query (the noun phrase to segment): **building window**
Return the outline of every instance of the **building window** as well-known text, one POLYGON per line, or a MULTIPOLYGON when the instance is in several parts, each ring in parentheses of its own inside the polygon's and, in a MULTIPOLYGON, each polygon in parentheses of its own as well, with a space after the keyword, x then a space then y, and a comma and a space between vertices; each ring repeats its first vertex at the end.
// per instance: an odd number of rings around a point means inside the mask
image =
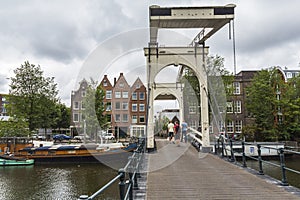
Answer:
POLYGON ((82 100, 81 102, 81 109, 84 110, 85 108, 84 102, 82 100))
POLYGON ((189 106, 189 114, 195 114, 196 112, 196 106, 189 106))
POLYGON ((128 110, 128 103, 127 102, 123 102, 122 105, 122 110, 128 110))
POLYGON ((137 84, 136 87, 138 90, 140 88, 140 84, 137 84))
POLYGON ((79 108, 79 102, 75 101, 73 107, 74 105, 74 110, 78 110, 79 108))
POLYGON ((191 121, 189 124, 190 127, 194 129, 198 128, 196 126, 196 121, 191 121))
POLYGON ((137 92, 133 92, 132 95, 132 100, 137 100, 137 92))
POLYGON ((119 86, 119 87, 123 88, 124 87, 124 83, 120 83, 119 86))
POLYGON ((287 72, 287 78, 292 78, 292 73, 291 72, 287 72))
POLYGON ((145 123, 145 116, 139 116, 139 122, 141 123, 145 123))
POLYGON ((75 122, 79 122, 79 114, 78 113, 74 113, 73 116, 73 121, 75 122))
POLYGON ((121 103, 119 102, 115 102, 115 108, 116 110, 120 110, 121 108, 121 103))
POLYGON ((235 101, 234 104, 234 112, 237 113, 241 113, 241 101, 235 101))
POLYGON ((107 122, 111 122, 112 120, 112 119, 111 115, 106 115, 107 119, 107 122))
POLYGON ((233 133, 233 121, 229 120, 227 122, 227 132, 229 133, 233 133))
POLYGON ((81 92, 82 96, 82 97, 86 97, 86 91, 84 90, 81 92))
POLYGON ((116 114, 115 116, 115 120, 116 122, 120 122, 121 121, 121 117, 120 114, 116 114))
POLYGON ((227 113, 233 113, 233 107, 232 102, 228 102, 226 103, 227 107, 227 113))
POLYGON ((144 104, 140 104, 139 107, 139 111, 141 112, 145 111, 145 105, 144 104))
POLYGON ((103 85, 103 86, 107 86, 108 85, 106 80, 104 80, 103 85))
POLYGON ((132 104, 132 111, 137 111, 137 104, 132 104))
POLYGON ((132 123, 137 123, 137 117, 138 116, 134 115, 132 117, 132 123))
POLYGON ((116 91, 115 94, 115 98, 121 98, 121 92, 120 91, 116 91))
POLYGON ((237 120, 235 124, 235 132, 237 133, 241 133, 242 131, 242 120, 237 120))
POLYGON ((143 137, 145 134, 145 127, 144 126, 140 127, 136 126, 132 126, 132 136, 139 137, 143 137))
POLYGON ((107 90, 106 93, 106 99, 112 99, 112 91, 111 90, 107 90))
POLYGON ((233 85, 233 94, 237 94, 235 95, 240 94, 240 83, 238 82, 234 82, 233 85))
POLYGON ((111 111, 112 110, 111 103, 112 102, 107 102, 106 105, 106 111, 111 111))
POLYGON ((139 100, 144 100, 145 98, 145 93, 144 92, 140 92, 139 95, 139 100))
POLYGON ((123 114, 122 117, 122 122, 128 122, 128 114, 123 114))
POLYGON ((127 91, 123 91, 122 94, 122 98, 126 98, 127 100, 128 96, 128 92, 127 91))

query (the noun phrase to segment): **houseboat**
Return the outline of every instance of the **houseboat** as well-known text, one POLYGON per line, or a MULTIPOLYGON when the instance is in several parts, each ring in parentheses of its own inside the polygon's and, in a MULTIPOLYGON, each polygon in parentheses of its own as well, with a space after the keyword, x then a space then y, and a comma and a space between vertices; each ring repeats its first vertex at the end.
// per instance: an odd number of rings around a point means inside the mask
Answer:
POLYGON ((32 141, 28 140, 26 146, 24 141, 21 146, 17 145, 16 138, 14 144, 16 145, 12 146, 10 141, 9 144, 2 148, 2 154, 13 154, 17 158, 34 159, 36 164, 45 163, 68 163, 72 162, 81 163, 97 163, 101 162, 105 164, 114 162, 119 163, 126 163, 132 151, 136 149, 137 145, 136 143, 132 143, 125 146, 121 143, 110 143, 106 144, 88 143, 65 143, 41 142, 32 141))

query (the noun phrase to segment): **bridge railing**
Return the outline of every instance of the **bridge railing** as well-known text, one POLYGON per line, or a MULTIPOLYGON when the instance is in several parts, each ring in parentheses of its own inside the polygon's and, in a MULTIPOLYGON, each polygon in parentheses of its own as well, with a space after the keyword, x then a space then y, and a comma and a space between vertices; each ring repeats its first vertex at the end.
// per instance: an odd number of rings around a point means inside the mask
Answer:
POLYGON ((198 150, 199 152, 203 143, 201 139, 202 139, 202 133, 197 130, 190 127, 188 127, 188 131, 187 136, 191 138, 192 140, 192 145, 196 147, 198 150))
POLYGON ((85 195, 81 195, 78 200, 91 200, 95 199, 98 195, 102 194, 105 190, 111 186, 118 180, 119 180, 119 195, 121 200, 128 200, 126 199, 132 200, 133 198, 133 190, 134 188, 138 188, 138 183, 137 178, 140 176, 141 166, 145 150, 145 138, 139 138, 138 145, 134 152, 128 159, 128 161, 124 168, 119 169, 118 172, 117 176, 116 176, 110 181, 93 194, 91 196, 85 195), (129 178, 126 180, 127 176, 129 178))
POLYGON ((283 147, 278 148, 274 147, 270 147, 270 145, 265 145, 254 143, 249 143, 242 141, 237 141, 233 142, 230 138, 229 140, 225 138, 220 138, 216 141, 215 146, 215 154, 219 154, 223 157, 227 157, 229 162, 235 162, 237 161, 236 157, 238 156, 241 157, 242 165, 243 167, 247 167, 247 159, 250 159, 258 161, 258 174, 263 175, 264 175, 263 163, 276 167, 277 167, 282 170, 281 171, 281 185, 285 186, 289 185, 286 174, 286 171, 289 171, 293 173, 300 174, 300 171, 287 167, 286 166, 285 155, 291 154, 292 155, 300 155, 300 152, 295 151, 287 149, 283 147), (276 151, 278 155, 271 155, 276 157, 273 158, 279 157, 279 164, 274 162, 271 162, 271 160, 264 160, 262 154, 262 149, 269 149, 269 151, 276 151), (254 146, 254 144, 257 148, 257 152, 256 156, 251 155, 247 153, 246 154, 245 147, 246 145, 250 145, 254 146), (240 147, 242 148, 237 151, 233 148, 234 144, 235 146, 239 145, 242 146, 240 147))

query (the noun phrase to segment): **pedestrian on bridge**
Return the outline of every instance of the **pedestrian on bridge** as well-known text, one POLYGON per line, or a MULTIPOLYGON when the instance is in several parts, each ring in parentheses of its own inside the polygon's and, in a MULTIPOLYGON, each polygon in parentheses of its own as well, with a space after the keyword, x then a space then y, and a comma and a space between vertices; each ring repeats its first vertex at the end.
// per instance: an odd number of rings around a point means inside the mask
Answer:
POLYGON ((184 139, 185 143, 187 143, 187 135, 188 125, 183 119, 183 122, 181 124, 181 130, 182 134, 181 139, 181 143, 184 139))
POLYGON ((180 141, 180 126, 178 121, 176 121, 174 127, 175 139, 175 143, 176 141, 177 146, 181 146, 179 145, 180 141))
POLYGON ((172 121, 169 121, 168 128, 167 126, 168 130, 168 134, 169 140, 171 142, 173 138, 174 134, 174 125, 172 121))

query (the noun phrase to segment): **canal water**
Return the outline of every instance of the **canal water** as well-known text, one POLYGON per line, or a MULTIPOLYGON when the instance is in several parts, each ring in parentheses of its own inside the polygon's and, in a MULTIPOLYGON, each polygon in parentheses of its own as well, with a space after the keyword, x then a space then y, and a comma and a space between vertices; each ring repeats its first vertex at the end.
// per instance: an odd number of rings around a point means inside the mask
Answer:
MULTIPOLYGON (((57 164, 44 165, 23 166, 18 166, 0 167, 0 200, 39 200, 43 199, 48 200, 76 200, 80 195, 84 194, 91 195, 117 175, 117 171, 101 164, 57 164)), ((114 185, 106 190, 103 195, 100 195, 98 199, 118 199, 118 183, 115 183, 114 185)))
MULTIPOLYGON (((262 167, 263 165, 263 170, 264 174, 268 175, 280 181, 282 180, 282 172, 281 168, 267 163, 268 162, 270 162, 275 164, 280 165, 280 161, 279 156, 271 159, 266 160, 267 162, 263 162, 262 167)), ((300 173, 300 156, 294 155, 289 157, 285 157, 286 164, 285 164, 288 168, 299 171, 300 173)), ((300 188, 300 174, 286 170, 286 174, 287 182, 291 185, 300 188)), ((254 169, 258 171, 259 171, 259 165, 258 161, 257 161, 249 159, 247 161, 247 167, 254 169)))

